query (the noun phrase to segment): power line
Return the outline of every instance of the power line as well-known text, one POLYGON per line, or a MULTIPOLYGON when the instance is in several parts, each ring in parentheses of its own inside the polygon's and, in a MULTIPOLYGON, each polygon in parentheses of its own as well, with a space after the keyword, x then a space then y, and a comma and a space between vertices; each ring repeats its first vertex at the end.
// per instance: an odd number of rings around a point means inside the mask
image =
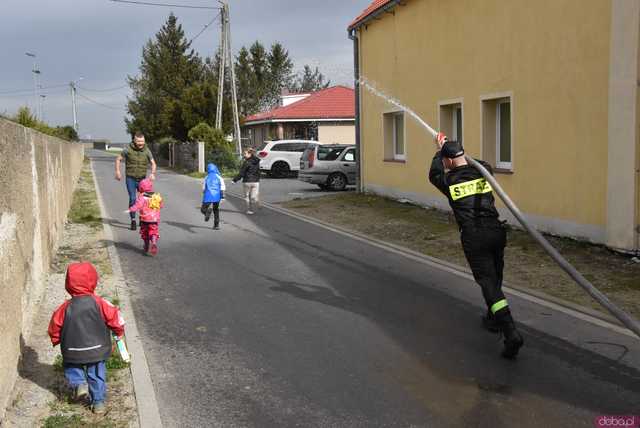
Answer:
POLYGON ((110 92, 119 90, 124 88, 128 88, 129 86, 128 84, 124 84, 124 85, 113 88, 103 89, 94 89, 77 86, 79 89, 92 92, 110 92))
POLYGON ((139 1, 127 0, 110 0, 110 1, 119 3, 123 3, 141 5, 149 6, 172 7, 181 8, 196 9, 219 10, 222 8, 216 7, 199 6, 191 5, 168 4, 164 3, 156 3, 139 1))
POLYGON ((197 39, 200 35, 204 33, 208 27, 212 25, 220 16, 220 14, 217 14, 211 21, 202 28, 200 32, 190 39, 188 43, 190 44, 197 39))
POLYGON ((82 94, 78 93, 76 95, 90 102, 103 107, 106 108, 114 110, 125 111, 125 109, 121 107, 110 106, 94 100, 82 94))
MULTIPOLYGON (((0 94, 0 98, 10 98, 29 97, 33 96, 33 90, 29 90, 31 91, 25 91, 21 93, 0 94)), ((66 90, 61 87, 57 87, 56 89, 50 90, 46 90, 47 94, 60 94, 64 92, 66 92, 66 90)), ((42 90, 46 88, 38 88, 42 90)), ((65 85, 63 86, 67 86, 69 85, 65 85)))
MULTIPOLYGON (((0 92, 0 95, 11 94, 16 94, 24 92, 31 93, 33 93, 33 89, 21 89, 19 90, 14 90, 4 91, 0 92)), ((59 84, 57 85, 52 85, 44 87, 39 87, 39 89, 44 90, 49 89, 60 88, 58 87, 68 86, 68 84, 59 84)))

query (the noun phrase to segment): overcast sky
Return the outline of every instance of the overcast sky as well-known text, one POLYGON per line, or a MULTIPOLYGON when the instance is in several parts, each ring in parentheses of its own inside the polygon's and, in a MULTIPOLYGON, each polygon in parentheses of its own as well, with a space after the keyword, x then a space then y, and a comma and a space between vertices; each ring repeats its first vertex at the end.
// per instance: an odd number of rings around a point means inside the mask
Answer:
MULTIPOLYGON (((20 105, 34 106, 33 60, 25 55, 27 51, 36 53, 43 87, 62 85, 81 77, 79 94, 106 106, 97 105, 85 98, 78 97, 78 118, 81 137, 108 138, 115 142, 128 141, 123 122, 128 88, 109 91, 94 91, 123 87, 127 75, 137 75, 143 43, 155 35, 171 11, 175 13, 189 38, 197 34, 215 15, 218 11, 131 5, 102 0, 1 0, 0 27, 0 113, 13 114, 20 105)), ((316 66, 336 84, 352 84, 352 43, 347 37, 346 27, 371 1, 367 0, 230 0, 233 54, 242 46, 259 40, 268 47, 273 41, 279 41, 287 48, 298 69, 304 64, 316 66)), ((45 120, 53 125, 73 123, 69 85, 43 90, 45 120)), ((202 56, 211 56, 219 44, 219 28, 212 25, 191 46, 202 56)), ((146 0, 152 2, 204 6, 216 6, 216 0, 146 0)))

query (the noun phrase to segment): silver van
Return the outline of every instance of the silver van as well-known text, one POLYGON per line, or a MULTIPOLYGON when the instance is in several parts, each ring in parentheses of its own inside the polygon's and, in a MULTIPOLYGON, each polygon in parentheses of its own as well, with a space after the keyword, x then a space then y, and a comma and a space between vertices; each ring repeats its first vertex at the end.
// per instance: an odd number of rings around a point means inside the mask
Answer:
POLYGON ((315 145, 307 148, 303 153, 300 160, 300 168, 298 179, 302 181, 318 185, 323 190, 327 189, 339 191, 345 189, 347 185, 354 185, 356 181, 356 160, 355 145, 315 145))

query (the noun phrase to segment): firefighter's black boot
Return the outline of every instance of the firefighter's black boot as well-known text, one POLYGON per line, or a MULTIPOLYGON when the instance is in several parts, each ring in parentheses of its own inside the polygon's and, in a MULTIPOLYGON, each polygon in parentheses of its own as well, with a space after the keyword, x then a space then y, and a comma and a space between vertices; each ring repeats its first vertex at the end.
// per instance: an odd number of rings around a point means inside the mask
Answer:
POLYGON ((482 324, 485 329, 493 333, 498 333, 502 330, 497 320, 491 311, 488 309, 486 314, 482 317, 482 324))
POLYGON ((510 359, 515 359, 520 349, 524 343, 523 337, 518 331, 510 314, 507 314, 507 316, 501 317, 500 323, 502 332, 504 339, 504 348, 501 355, 505 358, 510 359))

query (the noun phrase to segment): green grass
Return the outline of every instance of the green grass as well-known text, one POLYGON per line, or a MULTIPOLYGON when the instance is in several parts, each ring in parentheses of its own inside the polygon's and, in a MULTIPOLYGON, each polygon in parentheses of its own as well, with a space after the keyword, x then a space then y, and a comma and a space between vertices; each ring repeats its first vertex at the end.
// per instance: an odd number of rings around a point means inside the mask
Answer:
POLYGON ((95 191, 92 172, 86 168, 83 167, 76 190, 74 191, 72 204, 68 216, 69 220, 73 223, 78 223, 87 224, 93 227, 101 227, 102 221, 100 211, 95 191))
POLYGON ((115 428, 116 424, 107 417, 97 421, 88 421, 79 414, 57 414, 48 417, 43 421, 42 428, 115 428))
POLYGON ((55 414, 57 415, 50 416, 45 419, 42 426, 44 428, 68 428, 85 427, 86 425, 81 416, 75 414, 71 415, 67 415, 55 414))

